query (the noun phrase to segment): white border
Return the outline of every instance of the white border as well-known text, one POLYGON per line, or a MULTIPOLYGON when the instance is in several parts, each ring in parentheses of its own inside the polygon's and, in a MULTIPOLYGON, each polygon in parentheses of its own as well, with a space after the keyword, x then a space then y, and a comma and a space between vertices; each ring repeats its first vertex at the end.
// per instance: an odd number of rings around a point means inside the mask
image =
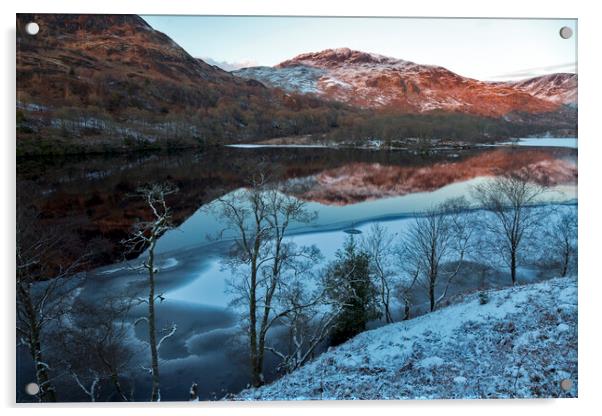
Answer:
POLYGON ((600 302, 602 277, 598 270, 600 252, 599 239, 601 232, 600 215, 596 215, 600 208, 602 188, 600 117, 602 94, 600 90, 601 64, 600 60, 601 16, 596 10, 594 1, 545 1, 505 0, 496 2, 457 0, 396 2, 381 0, 307 0, 291 3, 281 0, 246 0, 193 2, 184 0, 161 1, 151 0, 112 0, 77 2, 66 0, 26 0, 18 2, 4 0, 2 4, 3 47, 1 116, 4 135, 1 139, 2 190, 0 207, 2 214, 0 261, 4 273, 0 274, 3 301, 0 379, 0 405, 8 408, 8 415, 20 409, 29 413, 37 410, 46 414, 81 414, 83 408, 87 414, 105 414, 117 405, 102 404, 93 407, 88 405, 63 405, 40 407, 15 405, 14 360, 14 276, 15 120, 15 12, 177 14, 383 16, 579 18, 579 44, 578 56, 579 74, 579 241, 580 245, 579 324, 579 399, 569 400, 444 401, 374 402, 230 403, 202 403, 194 406, 187 403, 152 405, 128 405, 126 412, 131 415, 166 414, 210 414, 295 415, 344 413, 348 415, 363 415, 374 410, 384 414, 417 413, 423 414, 500 415, 528 412, 569 415, 587 414, 600 407, 601 345, 600 308, 595 306, 600 302))

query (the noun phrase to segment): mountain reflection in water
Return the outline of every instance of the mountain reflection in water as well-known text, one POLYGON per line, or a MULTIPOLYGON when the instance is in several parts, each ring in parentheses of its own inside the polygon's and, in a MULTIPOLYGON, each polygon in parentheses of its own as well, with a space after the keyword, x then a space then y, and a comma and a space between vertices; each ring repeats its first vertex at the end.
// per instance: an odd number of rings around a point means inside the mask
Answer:
POLYGON ((431 192, 453 183, 457 183, 484 176, 495 176, 526 168, 533 176, 534 181, 542 185, 550 186, 576 184, 577 178, 577 169, 576 160, 569 158, 559 158, 557 153, 543 150, 510 152, 506 149, 497 149, 454 161, 438 161, 426 166, 386 165, 379 163, 365 163, 361 162, 351 163, 341 167, 325 170, 309 179, 305 184, 307 189, 297 193, 297 197, 329 205, 345 205, 371 200, 422 192, 431 192))
POLYGON ((149 183, 169 181, 177 185, 180 191, 168 200, 176 224, 181 225, 202 206, 222 195, 245 186, 249 175, 260 166, 269 167, 275 179, 284 180, 290 187, 290 193, 302 199, 329 206, 341 206, 366 201, 433 191, 481 177, 510 172, 525 167, 532 168, 539 183, 575 187, 577 179, 577 150, 565 148, 486 148, 457 151, 438 151, 426 154, 404 151, 378 151, 372 150, 313 148, 220 148, 198 153, 148 154, 110 157, 20 160, 17 167, 17 190, 19 206, 33 206, 40 214, 38 221, 64 235, 67 242, 58 257, 63 261, 80 257, 84 249, 94 240, 94 255, 88 258, 90 268, 121 261, 123 248, 118 244, 128 235, 135 221, 147 219, 149 214, 143 200, 131 197, 138 186, 149 183))

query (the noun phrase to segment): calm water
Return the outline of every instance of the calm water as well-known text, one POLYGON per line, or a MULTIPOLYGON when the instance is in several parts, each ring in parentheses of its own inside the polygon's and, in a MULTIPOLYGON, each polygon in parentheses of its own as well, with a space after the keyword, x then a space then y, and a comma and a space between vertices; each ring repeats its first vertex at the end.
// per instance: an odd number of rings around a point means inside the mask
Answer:
MULTIPOLYGON (((145 213, 144 203, 131 196, 136 187, 146 183, 168 181, 176 184, 181 191, 169 201, 179 227, 163 236, 157 246, 160 272, 158 286, 167 299, 158 306, 159 329, 177 321, 178 331, 161 348, 163 400, 186 400, 191 382, 198 382, 203 398, 222 397, 225 392, 235 392, 247 385, 248 377, 243 340, 239 338, 237 312, 228 306, 231 298, 226 289, 230 274, 220 263, 230 244, 210 238, 224 227, 210 209, 216 198, 232 192, 244 192, 245 181, 258 165, 270 166, 280 179, 291 185, 291 195, 307 202, 308 209, 318 212, 317 220, 310 224, 293 224, 288 237, 301 245, 316 243, 327 261, 342 244, 348 227, 365 231, 373 222, 382 222, 393 232, 402 233, 414 214, 450 197, 463 196, 470 198, 470 186, 504 172, 529 167, 541 183, 551 186, 550 200, 557 202, 577 201, 577 150, 570 147, 529 147, 503 147, 461 151, 443 151, 421 156, 410 152, 313 148, 225 148, 202 153, 91 158, 86 160, 20 161, 18 168, 18 197, 39 209, 41 223, 69 236, 70 246, 63 249, 75 257, 83 248, 83 243, 92 239, 100 240, 93 263, 79 296, 102 300, 103 295, 137 287, 144 290, 144 276, 130 270, 136 259, 123 262, 121 240, 128 235, 131 225, 145 213)), ((147 375, 141 373, 136 385, 136 399, 146 400, 150 390, 147 375)), ((25 383, 31 376, 26 355, 22 355, 18 381, 25 383)), ((131 333, 131 343, 143 346, 144 328, 138 328, 131 333)), ((274 361, 266 362, 268 379, 273 378, 274 361)), ((69 393, 72 400, 86 400, 74 389, 69 393)), ((144 309, 134 311, 134 317, 143 315, 144 309)), ((141 354, 141 364, 147 357, 141 354)))
POLYGON ((568 148, 577 149, 577 138, 521 138, 515 143, 509 142, 504 144, 515 144, 519 146, 536 147, 561 147, 568 148))

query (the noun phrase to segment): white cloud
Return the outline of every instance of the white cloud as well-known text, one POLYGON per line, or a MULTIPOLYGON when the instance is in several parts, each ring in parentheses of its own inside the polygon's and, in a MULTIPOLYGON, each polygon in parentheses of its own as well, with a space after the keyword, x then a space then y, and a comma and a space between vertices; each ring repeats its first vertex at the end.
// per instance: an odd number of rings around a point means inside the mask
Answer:
POLYGON ((530 78, 538 76, 561 72, 576 73, 577 71, 577 67, 575 62, 570 62, 568 63, 523 69, 503 74, 499 74, 487 77, 485 79, 494 80, 514 80, 530 78))

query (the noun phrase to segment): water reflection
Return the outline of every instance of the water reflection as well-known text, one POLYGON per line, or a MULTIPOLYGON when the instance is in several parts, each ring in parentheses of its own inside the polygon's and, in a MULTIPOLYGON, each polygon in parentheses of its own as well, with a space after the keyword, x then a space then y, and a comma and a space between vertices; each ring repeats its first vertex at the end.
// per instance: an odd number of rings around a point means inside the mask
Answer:
MULTIPOLYGON (((529 166, 540 172, 541 180, 561 186, 575 188, 577 176, 577 150, 564 148, 493 148, 434 152, 430 154, 419 154, 403 151, 381 151, 342 149, 282 149, 268 148, 252 149, 225 148, 201 153, 155 154, 78 159, 20 160, 17 167, 17 191, 21 205, 33 205, 37 211, 43 213, 39 219, 43 226, 55 228, 68 237, 69 244, 60 253, 66 260, 79 258, 82 249, 94 241, 95 255, 88 260, 91 267, 110 264, 122 259, 122 248, 118 243, 127 237, 134 222, 148 215, 143 202, 131 196, 139 185, 169 180, 179 186, 180 192, 167 201, 173 209, 174 221, 179 225, 187 221, 196 221, 193 216, 201 206, 244 185, 249 174, 261 164, 267 165, 281 178, 288 180, 296 196, 324 205, 341 206, 372 200, 376 205, 345 208, 348 213, 322 209, 321 224, 335 222, 342 213, 347 220, 357 220, 364 215, 389 215, 395 211, 412 211, 424 206, 417 202, 420 192, 430 192, 433 198, 463 187, 462 183, 479 177, 529 166), (381 198, 408 196, 403 204, 381 198)), ((191 222, 190 227, 198 226, 199 237, 212 230, 211 225, 191 222)))
MULTIPOLYGON (((447 160, 416 166, 402 163, 396 164, 353 162, 331 169, 325 169, 313 175, 293 177, 284 181, 286 192, 308 202, 308 209, 318 213, 317 219, 310 224, 294 224, 290 230, 291 235, 340 229, 364 222, 398 218, 422 211, 453 197, 463 196, 471 200, 470 189, 478 183, 500 174, 504 174, 524 168, 528 169, 537 183, 551 187, 546 199, 563 202, 577 199, 577 171, 576 158, 573 152, 555 149, 543 150, 492 149, 462 158, 456 154, 449 155, 447 160)), ((211 237, 219 233, 223 228, 212 209, 215 202, 210 202, 196 212, 177 229, 166 234, 158 244, 157 251, 164 253, 188 247, 211 244, 211 237)), ((243 188, 231 192, 244 192, 243 188)))
POLYGON ((378 163, 352 163, 338 168, 325 170, 307 180, 303 185, 307 189, 296 194, 301 198, 329 205, 347 205, 365 201, 424 192, 433 192, 449 185, 471 180, 481 177, 489 177, 507 173, 526 167, 534 176, 535 181, 540 184, 550 186, 576 184, 577 178, 577 168, 575 160, 560 158, 554 152, 540 151, 526 151, 514 152, 500 149, 486 152, 456 161, 436 162, 426 166, 385 165, 378 163))
MULTIPOLYGON (((60 257, 80 254, 94 240, 95 250, 87 280, 79 296, 94 298, 104 294, 143 286, 144 279, 129 267, 137 261, 121 262, 123 249, 119 242, 127 236, 133 223, 147 215, 144 203, 130 196, 137 186, 147 183, 169 181, 178 185, 180 192, 168 201, 179 227, 163 236, 157 246, 159 273, 157 285, 167 300, 157 308, 161 326, 177 320, 179 328, 177 335, 167 343, 161 353, 165 400, 185 400, 190 381, 200 382, 202 398, 211 398, 211 392, 236 391, 249 382, 244 353, 237 349, 236 315, 228 308, 229 296, 225 286, 231 272, 222 269, 221 261, 229 242, 211 239, 224 227, 211 209, 216 198, 234 192, 242 192, 246 177, 260 164, 270 166, 277 179, 288 185, 286 193, 309 202, 307 208, 319 214, 312 224, 292 224, 288 238, 300 245, 317 244, 325 258, 332 258, 346 236, 342 230, 352 227, 364 231, 374 222, 384 222, 393 232, 403 232, 413 214, 452 197, 469 196, 471 186, 492 176, 527 167, 534 173, 537 182, 551 186, 553 190, 548 197, 556 201, 576 200, 577 168, 576 150, 563 148, 495 148, 440 152, 424 155, 402 152, 319 149, 231 148, 200 154, 149 155, 138 157, 99 158, 82 161, 23 161, 18 168, 18 193, 43 214, 38 221, 72 237, 60 257)), ((134 336, 143 341, 145 332, 138 329, 134 336)), ((137 388, 144 393, 148 390, 143 382, 137 388)), ((144 310, 133 312, 141 317, 144 310)))

